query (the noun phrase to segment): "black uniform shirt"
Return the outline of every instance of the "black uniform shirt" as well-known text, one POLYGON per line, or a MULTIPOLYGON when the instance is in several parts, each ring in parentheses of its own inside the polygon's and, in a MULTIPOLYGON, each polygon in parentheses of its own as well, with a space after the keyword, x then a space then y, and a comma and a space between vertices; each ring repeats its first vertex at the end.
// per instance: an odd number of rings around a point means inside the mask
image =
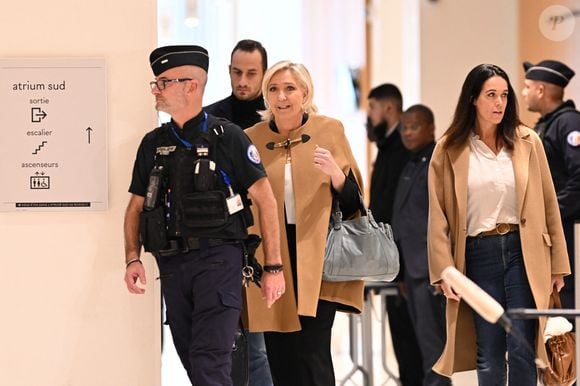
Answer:
POLYGON ((561 105, 554 111, 541 118, 536 125, 536 131, 539 126, 546 125, 543 137, 543 142, 554 184, 563 221, 572 221, 580 219, 580 113, 575 108, 573 101, 569 100, 561 105), (561 111, 565 109, 569 111, 561 111))
MULTIPOLYGON (((265 169, 261 163, 258 151, 244 132, 237 126, 226 120, 220 119, 208 114, 207 118, 209 131, 214 127, 223 126, 224 134, 217 144, 217 154, 215 158, 217 166, 227 174, 230 179, 234 192, 244 195, 252 184, 266 175, 265 169)), ((150 173, 154 166, 154 158, 156 151, 158 135, 163 128, 159 127, 148 133, 143 138, 139 147, 134 165, 132 179, 129 192, 145 197, 150 173)), ((201 132, 204 120, 204 113, 202 112, 184 124, 183 131, 173 124, 179 136, 192 143, 201 132)))

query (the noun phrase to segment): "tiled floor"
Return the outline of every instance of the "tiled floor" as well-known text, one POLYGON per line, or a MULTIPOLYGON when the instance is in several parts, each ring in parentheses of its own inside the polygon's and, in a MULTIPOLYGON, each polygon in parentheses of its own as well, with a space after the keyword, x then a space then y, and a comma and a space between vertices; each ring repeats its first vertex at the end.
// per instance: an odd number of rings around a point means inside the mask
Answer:
MULTIPOLYGON (((357 385, 364 386, 363 377, 360 370, 347 380, 345 378, 354 367, 350 355, 349 328, 349 317, 345 314, 339 313, 336 318, 333 330, 332 351, 337 381, 337 385, 353 386, 357 385)), ((373 361, 374 375, 372 381, 372 386, 396 386, 397 384, 393 379, 389 379, 388 374, 384 371, 382 366, 381 331, 380 316, 377 311, 381 309, 378 296, 372 296, 373 361)), ((162 386, 190 386, 180 362, 174 350, 169 330, 165 325, 165 345, 162 360, 162 386)), ((475 371, 454 374, 453 380, 454 386, 477 386, 475 371)), ((388 369, 396 376, 398 371, 387 327, 386 352, 386 361, 388 369)))
MULTIPOLYGON (((353 386, 355 385, 366 386, 363 381, 362 371, 358 371, 351 377, 346 380, 346 376, 353 370, 354 365, 351 359, 350 352, 349 327, 349 319, 347 315, 343 314, 338 314, 334 324, 332 345, 337 385, 353 386)), ((371 382, 373 386, 395 386, 399 384, 383 369, 382 360, 382 346, 380 315, 377 311, 382 309, 379 300, 379 296, 372 296, 372 314, 373 360, 373 378, 371 382)), ((385 356, 387 368, 394 376, 398 376, 398 369, 392 346, 388 329, 388 323, 386 323, 386 352, 385 356)), ((455 374, 452 379, 455 386, 477 386, 477 381, 475 371, 469 371, 455 374)), ((359 364, 362 362, 360 351, 357 360, 359 364)))

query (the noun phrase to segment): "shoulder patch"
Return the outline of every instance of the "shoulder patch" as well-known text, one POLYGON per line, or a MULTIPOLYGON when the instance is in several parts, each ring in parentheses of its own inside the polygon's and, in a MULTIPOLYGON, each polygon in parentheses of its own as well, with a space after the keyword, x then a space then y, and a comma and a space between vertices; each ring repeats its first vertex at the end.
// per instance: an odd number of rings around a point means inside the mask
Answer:
POLYGON ((570 146, 576 147, 580 146, 580 131, 573 131, 569 133, 567 137, 567 141, 570 146))
POLYGON ((258 150, 254 144, 250 144, 247 149, 247 156, 249 160, 255 164, 259 164, 261 161, 260 155, 258 150))

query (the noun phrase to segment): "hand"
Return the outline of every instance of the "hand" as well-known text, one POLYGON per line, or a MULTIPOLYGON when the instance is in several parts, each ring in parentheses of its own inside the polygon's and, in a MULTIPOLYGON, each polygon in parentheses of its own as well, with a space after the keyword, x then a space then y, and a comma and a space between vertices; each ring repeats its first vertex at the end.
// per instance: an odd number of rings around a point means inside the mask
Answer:
POLYGON ((317 145, 314 152, 314 163, 317 168, 327 175, 332 176, 336 174, 343 174, 340 168, 336 163, 332 154, 330 151, 317 145))
POLYGON ((127 267, 125 273, 124 280, 127 286, 129 292, 135 294, 145 294, 145 289, 137 285, 137 281, 138 279, 141 285, 146 285, 146 279, 145 270, 141 262, 134 262, 127 267))
POLYGON ((445 297, 450 300, 458 301, 460 300, 460 296, 454 292, 450 285, 442 280, 440 283, 440 289, 445 297))
POLYGON ((552 274, 551 277, 551 289, 552 291, 554 287, 556 284, 556 288, 559 293, 564 286, 564 283, 563 274, 552 274))
POLYGON ((262 276, 262 285, 261 289, 262 297, 266 302, 267 307, 270 308, 280 297, 284 295, 285 291, 285 283, 284 276, 283 272, 274 273, 264 272, 262 276))
POLYGON ((323 148, 316 145, 314 153, 314 163, 315 167, 321 170, 326 175, 330 176, 332 186, 337 192, 341 192, 345 184, 346 176, 340 168, 336 162, 332 154, 329 150, 323 148))

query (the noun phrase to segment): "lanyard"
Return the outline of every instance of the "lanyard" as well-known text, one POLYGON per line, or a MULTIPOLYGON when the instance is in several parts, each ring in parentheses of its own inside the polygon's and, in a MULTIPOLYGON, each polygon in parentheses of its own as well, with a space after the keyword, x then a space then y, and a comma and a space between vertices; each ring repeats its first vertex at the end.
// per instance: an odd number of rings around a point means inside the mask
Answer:
MULTIPOLYGON (((173 124, 170 125, 172 131, 175 136, 183 145, 189 149, 191 149, 193 146, 190 142, 182 138, 177 132, 173 124)), ((208 113, 204 112, 204 119, 201 131, 205 133, 208 131, 207 114, 208 113)))
MULTIPOLYGON (((173 124, 170 125, 172 131, 175 136, 186 148, 190 149, 194 146, 190 142, 181 137, 177 132, 173 124)), ((233 195, 233 190, 231 184, 231 180, 227 174, 220 167, 218 169, 231 195, 233 195)), ((206 134, 208 130, 207 113, 204 111, 204 119, 201 131, 206 134)))

